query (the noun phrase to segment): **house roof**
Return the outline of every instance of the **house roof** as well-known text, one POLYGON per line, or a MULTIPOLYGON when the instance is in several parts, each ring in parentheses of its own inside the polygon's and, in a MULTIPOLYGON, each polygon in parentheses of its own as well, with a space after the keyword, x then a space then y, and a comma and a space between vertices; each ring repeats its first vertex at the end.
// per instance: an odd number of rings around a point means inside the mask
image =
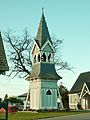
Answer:
POLYGON ((90 82, 87 82, 83 84, 82 90, 80 95, 80 99, 88 95, 90 95, 90 82))
POLYGON ((1 33, 0 31, 0 73, 1 75, 3 71, 8 71, 9 69, 6 57, 4 47, 2 38, 1 33))
POLYGON ((19 97, 27 97, 27 93, 25 93, 18 96, 19 97))
POLYGON ((32 66, 32 72, 30 76, 26 78, 28 79, 27 80, 33 79, 34 78, 47 79, 52 79, 50 80, 54 79, 52 80, 58 80, 62 78, 56 73, 55 66, 54 64, 46 63, 38 63, 32 66))
POLYGON ((48 40, 52 43, 49 33, 47 25, 44 14, 43 10, 42 13, 42 14, 41 18, 38 29, 37 35, 35 40, 40 48, 44 45, 44 43, 48 40))
POLYGON ((70 93, 76 93, 81 92, 83 85, 85 82, 87 85, 89 89, 90 87, 90 72, 83 72, 85 73, 81 73, 74 84, 70 91, 70 93))

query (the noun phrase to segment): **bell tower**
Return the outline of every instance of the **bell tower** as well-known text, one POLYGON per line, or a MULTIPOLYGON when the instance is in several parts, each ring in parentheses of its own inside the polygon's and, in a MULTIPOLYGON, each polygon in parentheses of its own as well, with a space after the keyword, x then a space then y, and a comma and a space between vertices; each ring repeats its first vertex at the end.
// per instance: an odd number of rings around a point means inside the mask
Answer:
POLYGON ((57 109, 57 81, 62 78, 56 73, 54 61, 54 52, 55 52, 48 29, 44 14, 43 10, 42 13, 42 14, 38 29, 38 30, 33 47, 32 48, 32 71, 30 75, 29 75, 27 79, 30 83, 30 108, 33 110, 46 110, 51 109, 49 110, 56 109, 57 109))

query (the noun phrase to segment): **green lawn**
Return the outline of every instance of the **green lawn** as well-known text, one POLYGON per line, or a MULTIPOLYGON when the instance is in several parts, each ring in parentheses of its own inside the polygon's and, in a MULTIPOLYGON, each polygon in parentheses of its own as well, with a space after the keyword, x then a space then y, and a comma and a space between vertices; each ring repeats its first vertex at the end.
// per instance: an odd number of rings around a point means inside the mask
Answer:
MULTIPOLYGON (((42 112, 38 113, 36 113, 32 112, 34 113, 30 112, 21 112, 13 113, 9 113, 9 119, 7 120, 35 120, 41 118, 53 117, 58 116, 70 115, 75 114, 79 114, 86 113, 82 111, 80 112, 46 112, 40 113, 42 112)), ((0 113, 0 120, 1 120, 3 115, 0 113)), ((4 116, 3 118, 5 118, 4 116)))
POLYGON ((0 113, 0 120, 5 119, 5 113, 0 113))

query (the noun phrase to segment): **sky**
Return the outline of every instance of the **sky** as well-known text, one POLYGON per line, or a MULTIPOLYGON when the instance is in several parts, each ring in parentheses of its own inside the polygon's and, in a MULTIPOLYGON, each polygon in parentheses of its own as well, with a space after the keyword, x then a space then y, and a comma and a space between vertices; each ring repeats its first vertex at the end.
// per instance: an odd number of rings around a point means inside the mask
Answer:
MULTIPOLYGON (((7 28, 14 29, 14 30, 16 34, 21 35, 26 26, 30 34, 33 39, 36 35, 42 11, 42 7, 44 8, 44 12, 49 31, 50 35, 54 35, 57 39, 63 39, 63 43, 61 51, 61 57, 63 61, 67 61, 72 67, 73 65, 73 72, 65 70, 63 71, 59 71, 58 74, 64 78, 60 81, 64 85, 70 90, 80 73, 90 71, 90 20, 90 0, 6 0, 0 0, 0 29, 2 33, 2 31, 6 31, 9 29, 7 28)), ((29 87, 29 83, 25 80, 16 78, 12 79, 1 75, 0 78, 0 97, 4 97, 6 93, 10 96, 20 95, 21 94, 27 92, 29 87)), ((7 50, 8 48, 4 41, 4 45, 6 53, 8 55, 7 50)))

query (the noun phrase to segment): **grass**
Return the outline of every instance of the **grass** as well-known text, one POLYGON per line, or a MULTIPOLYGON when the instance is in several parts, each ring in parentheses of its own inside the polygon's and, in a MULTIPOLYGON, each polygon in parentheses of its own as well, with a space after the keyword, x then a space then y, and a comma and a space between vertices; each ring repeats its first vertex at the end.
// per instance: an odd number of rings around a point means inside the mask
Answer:
POLYGON ((0 113, 0 120, 4 120, 5 118, 5 113, 0 113))
MULTIPOLYGON (((85 111, 73 111, 73 112, 39 112, 39 113, 35 113, 35 112, 16 112, 16 113, 9 113, 8 120, 36 120, 36 119, 41 119, 42 118, 56 117, 56 116, 65 116, 65 115, 82 114, 82 113, 86 113, 87 111, 85 112, 85 111)), ((1 118, 4 115, 0 113, 0 120, 2 120, 2 118, 1 118)), ((4 114, 5 115, 5 114, 4 114)), ((5 117, 4 118, 5 118, 5 117)))

